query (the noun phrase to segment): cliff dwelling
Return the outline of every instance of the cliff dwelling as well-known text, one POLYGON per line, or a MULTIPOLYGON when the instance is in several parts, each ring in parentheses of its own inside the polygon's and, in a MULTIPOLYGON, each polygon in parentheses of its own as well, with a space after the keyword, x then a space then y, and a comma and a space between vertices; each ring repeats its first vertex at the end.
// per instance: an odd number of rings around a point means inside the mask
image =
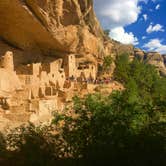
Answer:
POLYGON ((72 97, 72 91, 80 91, 83 87, 87 89, 86 85, 90 79, 93 83, 97 76, 97 65, 92 62, 80 62, 78 58, 73 54, 66 55, 64 58, 58 58, 53 61, 47 62, 40 62, 28 64, 21 64, 15 67, 13 62, 14 60, 13 52, 8 51, 1 57, 0 66, 0 105, 2 109, 7 110, 11 112, 15 110, 20 110, 23 112, 30 112, 39 116, 43 115, 43 117, 46 113, 51 114, 51 112, 58 110, 62 110, 64 102, 69 96, 72 97))
MULTIPOLYGON (((96 87, 103 83, 107 84, 110 80, 110 78, 99 78, 98 71, 99 62, 102 66, 103 57, 111 52, 112 52, 113 45, 110 41, 105 44, 105 38, 101 27, 97 19, 93 9, 93 2, 85 1, 86 2, 72 0, 66 1, 38 1, 10 1, 8 0, 0 4, 1 17, 5 18, 0 20, 0 113, 8 119, 23 122, 31 120, 33 122, 41 119, 50 118, 52 112, 57 111, 63 111, 67 104, 71 104, 73 96, 78 95, 82 97, 90 93, 94 93, 96 87)), ((117 88, 122 87, 111 84, 111 87, 108 87, 108 91, 112 91, 112 87, 117 88)))

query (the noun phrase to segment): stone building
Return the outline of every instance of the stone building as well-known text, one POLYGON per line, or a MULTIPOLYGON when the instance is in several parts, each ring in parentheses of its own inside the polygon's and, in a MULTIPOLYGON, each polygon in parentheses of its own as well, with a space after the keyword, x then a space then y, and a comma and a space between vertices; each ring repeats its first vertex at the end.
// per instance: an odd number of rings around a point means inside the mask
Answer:
POLYGON ((54 61, 49 63, 50 64, 43 64, 44 67, 42 67, 42 71, 46 71, 48 75, 48 77, 50 84, 51 84, 55 86, 57 86, 58 83, 59 88, 62 89, 66 78, 65 76, 65 72, 63 68, 62 67, 63 60, 62 59, 58 59, 54 61))
POLYGON ((70 54, 70 55, 65 56, 63 64, 65 73, 66 75, 66 77, 73 77, 71 76, 77 77, 77 71, 76 62, 76 58, 74 54, 70 54))
POLYGON ((54 95, 54 90, 57 86, 57 84, 60 89, 62 88, 66 78, 65 77, 65 73, 63 69, 62 67, 61 69, 62 63, 62 59, 58 59, 54 61, 47 63, 35 63, 22 66, 21 65, 19 69, 18 67, 18 76, 22 84, 25 88, 29 88, 31 92, 32 96, 32 98, 39 98, 42 96, 50 96, 54 95))
POLYGON ((10 51, 7 51, 4 56, 2 56, 0 63, 0 67, 5 69, 9 71, 14 71, 13 55, 14 54, 10 51))
POLYGON ((95 79, 97 74, 97 66, 92 62, 81 61, 80 63, 79 58, 75 58, 77 57, 73 54, 69 54, 71 55, 65 56, 63 64, 65 73, 67 75, 65 76, 69 78, 71 77, 78 78, 83 77, 81 78, 87 79, 92 78, 90 79, 95 79))
POLYGON ((14 70, 13 57, 13 52, 6 52, 6 54, 1 58, 0 63, 0 107, 8 109, 15 112, 31 112, 33 113, 30 118, 32 122, 37 121, 37 119, 44 119, 47 117, 51 117, 52 112, 56 110, 61 110, 64 106, 64 102, 72 99, 72 93, 70 93, 72 90, 77 91, 81 90, 85 85, 87 88, 87 82, 82 83, 78 78, 84 78, 81 80, 95 79, 97 72, 97 68, 95 64, 91 62, 79 61, 74 54, 70 54, 61 58, 55 59, 51 61, 37 63, 25 64, 21 64, 16 67, 16 71, 14 70), (72 77, 76 78, 73 81, 69 78, 74 78, 72 77), (64 84, 67 83, 67 86, 64 84))
POLYGON ((89 62, 87 63, 79 63, 77 70, 77 77, 84 77, 86 79, 94 79, 92 80, 96 79, 97 75, 97 68, 95 64, 89 62))
POLYGON ((7 51, 4 56, 1 57, 0 62, 0 99, 1 97, 0 105, 2 108, 7 109, 9 108, 10 100, 15 91, 18 90, 22 89, 20 81, 14 70, 13 57, 13 53, 9 51, 7 51))
POLYGON ((21 89, 21 85, 19 80, 17 76, 15 71, 14 70, 13 57, 13 53, 8 51, 7 51, 5 55, 0 59, 0 93, 6 92, 11 93, 15 90, 20 89, 21 89))

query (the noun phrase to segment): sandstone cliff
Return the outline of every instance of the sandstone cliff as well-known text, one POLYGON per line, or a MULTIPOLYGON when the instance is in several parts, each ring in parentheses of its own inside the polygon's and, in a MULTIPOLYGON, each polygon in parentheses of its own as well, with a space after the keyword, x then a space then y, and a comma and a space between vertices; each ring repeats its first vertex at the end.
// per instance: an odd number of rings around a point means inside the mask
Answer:
POLYGON ((123 53, 127 53, 129 56, 130 60, 134 60, 132 59, 136 58, 145 63, 147 63, 155 66, 158 70, 160 74, 160 75, 165 76, 166 76, 166 55, 161 55, 160 53, 156 52, 147 52, 142 50, 138 48, 136 48, 132 45, 128 45, 122 44, 116 41, 112 41, 113 47, 112 51, 116 53, 114 54, 117 55, 117 56, 123 54, 123 53))
POLYGON ((39 62, 43 61, 49 57, 63 57, 68 54, 73 53, 80 58, 80 61, 96 61, 105 55, 110 55, 111 53, 118 54, 125 52, 129 53, 131 57, 135 56, 140 58, 143 60, 147 59, 148 63, 157 65, 165 76, 165 66, 166 56, 161 57, 159 54, 153 53, 146 54, 145 52, 139 49, 134 49, 133 45, 124 45, 114 41, 105 40, 103 32, 93 10, 93 0, 30 0, 0 0, 0 15, 2 19, 0 19, 0 56, 4 55, 6 51, 10 50, 14 52, 14 62, 15 66, 35 62, 39 62), (160 59, 160 64, 158 59, 160 59), (158 58, 154 58, 158 56, 158 58))
POLYGON ((44 56, 54 56, 52 57, 63 56, 69 53, 75 53, 80 55, 89 54, 96 57, 100 57, 104 55, 103 36, 103 32, 93 10, 93 1, 91 0, 34 0, 0 0, 0 17, 1 15, 0 24, 0 55, 2 55, 7 51, 5 50, 10 50, 14 52, 15 59, 15 64, 21 63, 25 63, 33 61, 41 61, 44 56))

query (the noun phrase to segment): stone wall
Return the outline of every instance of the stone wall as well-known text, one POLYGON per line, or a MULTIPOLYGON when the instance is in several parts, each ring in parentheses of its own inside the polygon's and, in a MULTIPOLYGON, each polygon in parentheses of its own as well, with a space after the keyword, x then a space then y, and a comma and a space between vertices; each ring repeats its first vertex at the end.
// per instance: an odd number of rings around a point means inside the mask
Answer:
POLYGON ((77 73, 76 69, 77 71, 76 64, 76 58, 74 54, 71 54, 66 56, 65 55, 63 65, 66 76, 67 77, 72 77, 72 76, 76 77, 77 76, 76 71, 77 73))
POLYGON ((9 71, 14 71, 13 57, 13 53, 11 51, 7 51, 4 56, 1 57, 1 59, 0 63, 1 61, 0 65, 1 67, 9 71))

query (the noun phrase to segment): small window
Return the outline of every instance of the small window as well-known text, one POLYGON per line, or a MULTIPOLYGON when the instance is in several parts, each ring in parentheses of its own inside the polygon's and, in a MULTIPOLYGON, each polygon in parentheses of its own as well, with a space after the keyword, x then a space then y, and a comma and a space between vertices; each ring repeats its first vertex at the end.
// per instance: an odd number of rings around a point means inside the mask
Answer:
POLYGON ((56 75, 52 74, 52 78, 53 77, 56 75))

